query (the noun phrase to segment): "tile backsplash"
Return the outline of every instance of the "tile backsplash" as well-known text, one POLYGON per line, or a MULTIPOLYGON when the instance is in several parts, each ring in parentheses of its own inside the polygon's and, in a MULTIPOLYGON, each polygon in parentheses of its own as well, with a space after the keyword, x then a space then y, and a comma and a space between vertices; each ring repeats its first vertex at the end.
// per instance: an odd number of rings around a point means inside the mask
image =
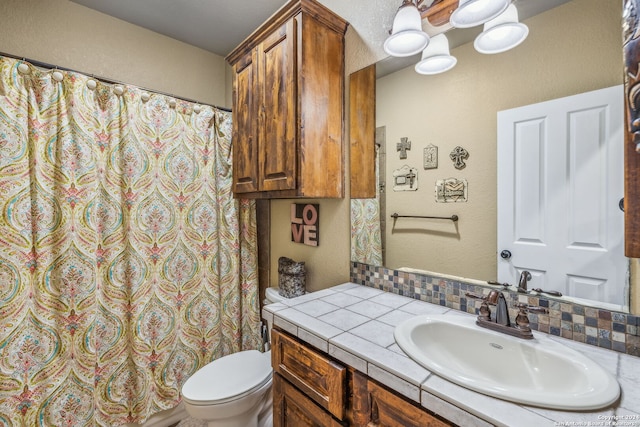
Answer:
MULTIPOLYGON (((504 291, 509 307, 513 307, 516 302, 523 302, 533 306, 541 306, 548 309, 548 314, 529 313, 531 329, 546 333, 635 356, 640 356, 640 316, 581 305, 576 303, 563 301, 539 295, 525 295, 510 291, 504 291)), ((351 262, 351 281, 363 285, 477 315, 480 304, 478 300, 465 297, 465 291, 486 295, 491 287, 431 275, 406 272, 355 262, 351 262)), ((510 317, 514 320, 517 309, 510 308, 510 317)))

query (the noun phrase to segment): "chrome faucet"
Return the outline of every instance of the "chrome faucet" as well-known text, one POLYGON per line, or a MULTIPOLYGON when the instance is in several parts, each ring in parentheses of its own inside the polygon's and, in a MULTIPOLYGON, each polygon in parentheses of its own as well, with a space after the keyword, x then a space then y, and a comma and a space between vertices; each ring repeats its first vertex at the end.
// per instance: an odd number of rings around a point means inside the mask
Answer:
POLYGON ((518 286, 518 292, 525 293, 529 292, 528 291, 527 283, 532 279, 532 276, 530 272, 524 269, 521 273, 518 286))

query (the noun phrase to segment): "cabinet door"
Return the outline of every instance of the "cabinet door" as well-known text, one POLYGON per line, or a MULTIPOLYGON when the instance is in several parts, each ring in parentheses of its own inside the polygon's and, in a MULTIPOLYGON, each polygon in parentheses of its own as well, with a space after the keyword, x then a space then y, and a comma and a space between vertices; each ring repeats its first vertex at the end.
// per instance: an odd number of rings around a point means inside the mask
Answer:
POLYGON ((260 136, 259 171, 261 179, 260 190, 265 191, 296 189, 297 150, 296 143, 297 116, 296 71, 296 28, 293 17, 272 33, 258 46, 259 76, 260 111, 259 116, 260 136))
POLYGON ((413 404, 369 379, 365 375, 355 372, 353 376, 353 425, 365 427, 443 427, 451 425, 430 414, 427 410, 413 404))
POLYGON ((343 425, 331 417, 331 415, 323 410, 307 397, 279 375, 275 372, 273 380, 273 394, 274 398, 273 403, 273 423, 274 427, 338 427, 343 425))
POLYGON ((375 198, 377 193, 376 170, 376 151, 375 144, 376 128, 375 124, 376 70, 376 65, 375 64, 353 73, 350 77, 350 158, 350 169, 351 173, 350 184, 350 194, 352 199, 375 198))
POLYGON ((256 50, 254 49, 235 64, 233 113, 234 117, 233 126, 233 192, 242 193, 258 191, 258 147, 256 114, 258 103, 255 98, 256 88, 256 72, 258 68, 255 60, 256 50))
POLYGON ((332 361, 322 354, 299 342, 286 334, 272 329, 272 362, 274 371, 281 375, 305 393, 312 400, 339 419, 345 419, 346 397, 346 368, 332 361))

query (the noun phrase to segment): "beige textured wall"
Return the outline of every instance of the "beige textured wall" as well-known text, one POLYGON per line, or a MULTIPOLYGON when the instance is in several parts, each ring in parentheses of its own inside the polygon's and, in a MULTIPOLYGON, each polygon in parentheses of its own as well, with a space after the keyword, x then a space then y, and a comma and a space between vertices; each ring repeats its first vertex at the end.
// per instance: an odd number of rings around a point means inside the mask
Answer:
POLYGON ((192 99, 205 103, 221 106, 230 106, 226 101, 225 61, 222 57, 128 23, 66 0, 0 0, 0 51, 7 53, 40 61, 127 83, 192 99))
POLYGON ((496 115, 497 111, 620 84, 622 80, 622 58, 620 29, 621 1, 576 0, 525 21, 530 29, 529 38, 519 47, 499 55, 483 55, 476 52, 471 43, 452 50, 459 61, 453 70, 437 76, 420 76, 410 67, 378 80, 377 125, 387 127, 387 214, 397 211, 404 214, 445 215, 457 214, 461 217, 456 227, 452 222, 399 219, 395 229, 387 228, 387 266, 395 268, 407 266, 483 280, 496 279, 496 115), (448 177, 467 178, 469 185, 469 201, 465 203, 436 203, 434 199, 434 180, 448 177), (417 192, 395 192, 391 190, 390 173, 404 164, 419 168, 420 188, 417 192), (430 143, 439 147, 439 168, 434 170, 424 170, 421 165, 423 147, 430 143), (470 152, 467 168, 457 171, 447 156, 458 144, 470 152), (408 160, 399 160, 395 145, 404 136, 413 141, 408 160))

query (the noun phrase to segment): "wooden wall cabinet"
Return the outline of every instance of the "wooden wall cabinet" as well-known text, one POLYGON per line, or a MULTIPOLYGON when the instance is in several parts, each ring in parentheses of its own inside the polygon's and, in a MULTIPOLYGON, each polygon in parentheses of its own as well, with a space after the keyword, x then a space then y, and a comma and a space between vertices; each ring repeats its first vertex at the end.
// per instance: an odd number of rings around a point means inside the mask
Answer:
POLYGON ((376 65, 374 64, 355 72, 350 77, 349 115, 350 147, 350 197, 354 199, 375 198, 377 193, 375 132, 376 128, 375 116, 376 100, 376 65))
POLYGON ((443 427, 452 425, 432 414, 427 410, 399 395, 354 369, 334 361, 327 355, 311 347, 286 333, 272 329, 272 364, 274 371, 273 399, 274 427, 294 426, 299 427, 324 426, 391 427, 443 427))
POLYGON ((293 198, 297 197, 336 198, 344 197, 343 111, 344 106, 344 36, 348 23, 314 0, 295 0, 288 3, 225 58, 233 68, 233 190, 236 196, 246 198, 293 198))

